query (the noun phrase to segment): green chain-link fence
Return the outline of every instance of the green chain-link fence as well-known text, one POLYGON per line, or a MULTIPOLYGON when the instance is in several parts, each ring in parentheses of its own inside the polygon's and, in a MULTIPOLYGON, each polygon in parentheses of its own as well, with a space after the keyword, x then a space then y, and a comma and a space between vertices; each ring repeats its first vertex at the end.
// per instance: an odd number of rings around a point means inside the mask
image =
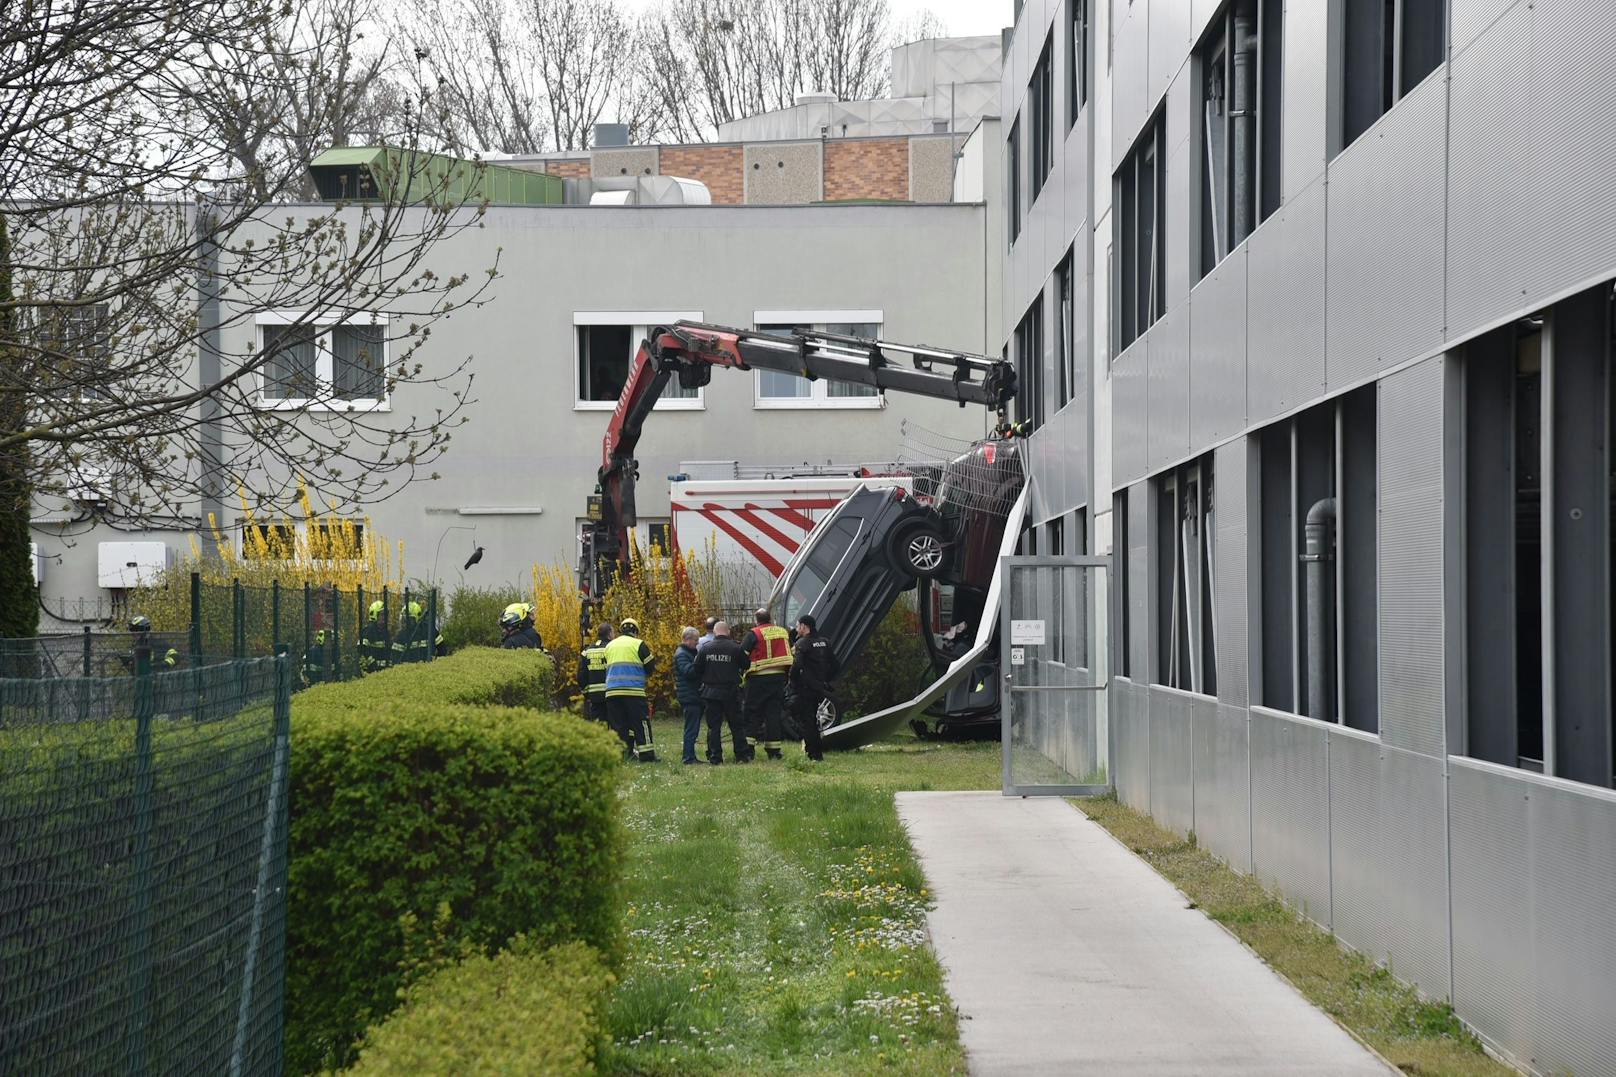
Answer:
POLYGON ((184 668, 153 674, 149 650, 138 649, 132 675, 0 678, 0 1074, 273 1074, 281 1071, 290 701, 296 656, 247 659, 194 656, 184 668))

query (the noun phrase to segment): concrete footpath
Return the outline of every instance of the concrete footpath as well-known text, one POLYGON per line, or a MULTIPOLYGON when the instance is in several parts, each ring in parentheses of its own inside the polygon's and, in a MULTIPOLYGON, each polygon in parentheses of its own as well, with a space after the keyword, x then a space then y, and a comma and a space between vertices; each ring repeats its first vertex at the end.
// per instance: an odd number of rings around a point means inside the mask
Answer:
POLYGON ((961 1016, 961 1031, 972 1074, 983 1077, 1005 1074, 1273 1075, 1384 1075, 1393 1072, 1217 925, 1187 905, 1182 894, 1073 806, 1058 798, 1007 799, 996 793, 899 793, 896 804, 930 881, 937 907, 928 917, 932 938, 961 1016))

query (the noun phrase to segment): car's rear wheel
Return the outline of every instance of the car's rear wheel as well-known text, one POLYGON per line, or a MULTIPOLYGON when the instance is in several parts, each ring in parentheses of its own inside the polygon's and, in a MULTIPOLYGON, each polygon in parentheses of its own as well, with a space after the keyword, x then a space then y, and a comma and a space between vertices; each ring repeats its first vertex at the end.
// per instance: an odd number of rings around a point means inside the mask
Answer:
POLYGON ((935 578, 943 573, 947 560, 947 543, 943 532, 929 521, 917 520, 901 526, 894 532, 889 542, 889 552, 895 564, 912 576, 925 579, 935 578))

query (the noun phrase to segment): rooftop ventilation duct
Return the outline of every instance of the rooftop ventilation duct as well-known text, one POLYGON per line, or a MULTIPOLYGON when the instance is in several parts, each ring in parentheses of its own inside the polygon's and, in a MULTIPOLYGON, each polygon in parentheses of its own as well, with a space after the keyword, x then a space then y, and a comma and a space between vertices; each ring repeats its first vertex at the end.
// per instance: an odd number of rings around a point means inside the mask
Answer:
POLYGON ((593 127, 592 139, 594 148, 623 147, 629 145, 629 130, 628 125, 620 123, 596 123, 593 127))

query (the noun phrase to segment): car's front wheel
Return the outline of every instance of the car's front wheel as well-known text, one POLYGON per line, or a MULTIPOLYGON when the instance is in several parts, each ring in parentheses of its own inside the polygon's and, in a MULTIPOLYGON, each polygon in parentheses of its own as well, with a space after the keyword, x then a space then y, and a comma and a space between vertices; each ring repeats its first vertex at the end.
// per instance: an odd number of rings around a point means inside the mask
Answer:
POLYGON ((895 564, 910 575, 924 579, 935 578, 943 573, 947 560, 947 543, 943 532, 929 521, 918 520, 899 527, 893 534, 889 544, 889 552, 895 564))

